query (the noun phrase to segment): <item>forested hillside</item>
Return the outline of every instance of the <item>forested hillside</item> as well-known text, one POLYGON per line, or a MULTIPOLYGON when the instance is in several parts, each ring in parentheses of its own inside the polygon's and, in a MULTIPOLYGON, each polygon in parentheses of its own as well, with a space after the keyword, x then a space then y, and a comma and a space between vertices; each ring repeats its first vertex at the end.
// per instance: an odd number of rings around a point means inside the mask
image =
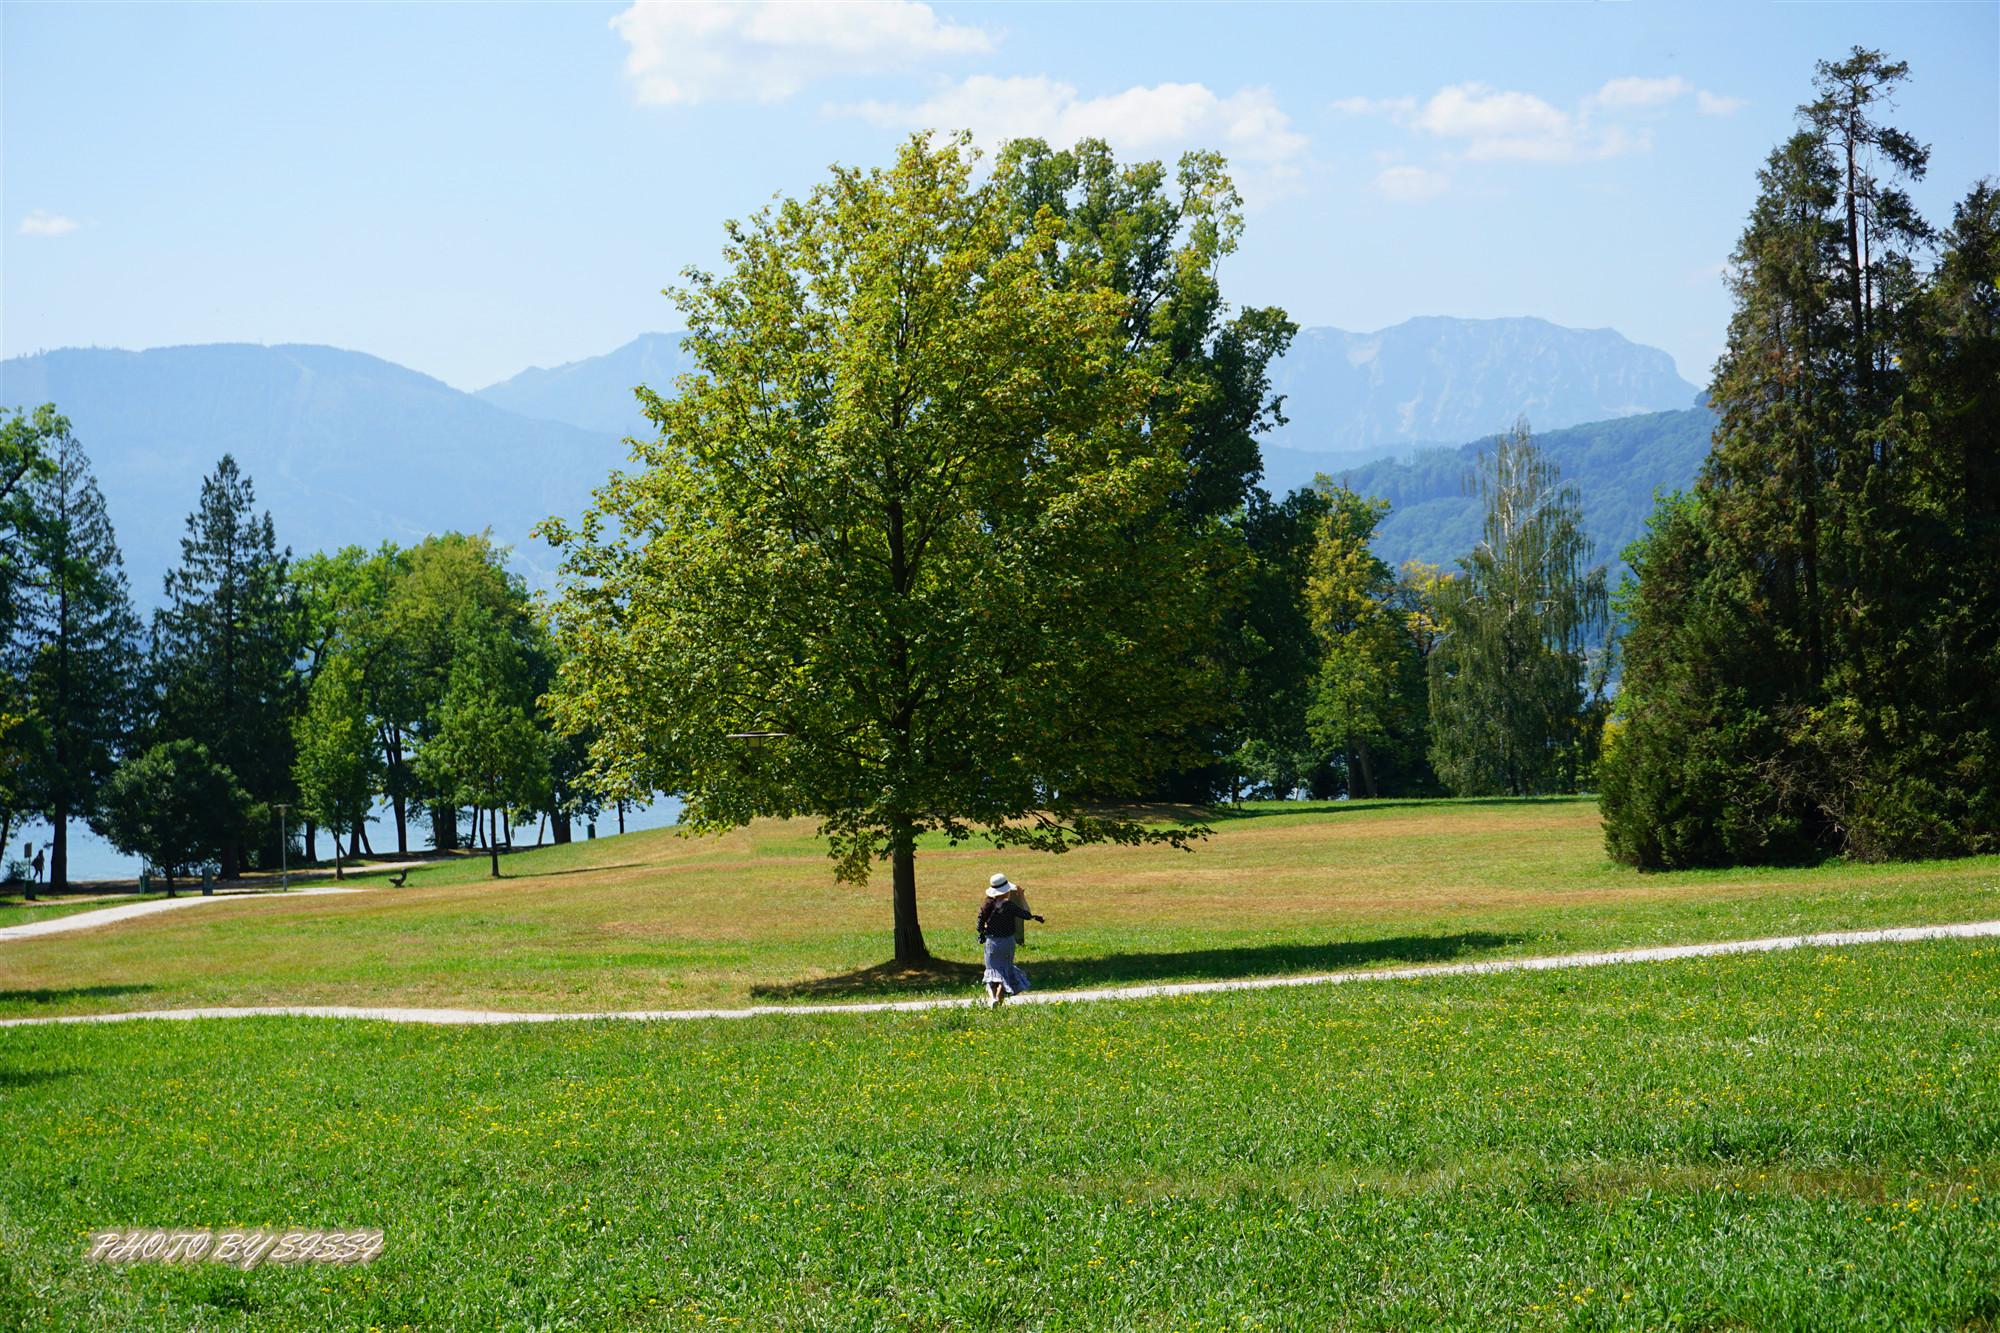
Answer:
MULTIPOLYGON (((1537 433, 1536 440, 1566 481, 1575 481, 1581 494, 1585 529, 1596 545, 1597 560, 1615 565, 1622 547, 1641 535, 1656 491, 1689 488, 1708 449, 1716 418, 1705 406, 1682 411, 1657 413, 1537 433)), ((1376 552, 1393 567, 1412 559, 1448 567, 1477 541, 1482 511, 1477 495, 1467 494, 1463 482, 1490 439, 1447 449, 1423 450, 1407 461, 1380 460, 1335 475, 1358 493, 1386 498, 1393 507, 1377 530, 1376 552)))

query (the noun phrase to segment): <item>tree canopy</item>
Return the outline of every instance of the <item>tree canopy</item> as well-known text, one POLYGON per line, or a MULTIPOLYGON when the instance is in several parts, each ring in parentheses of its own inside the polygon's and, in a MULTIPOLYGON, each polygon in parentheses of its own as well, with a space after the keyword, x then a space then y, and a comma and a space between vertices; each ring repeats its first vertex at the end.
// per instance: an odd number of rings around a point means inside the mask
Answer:
POLYGON ((694 273, 678 293, 697 367, 673 397, 642 395, 661 436, 636 450, 641 471, 614 477, 577 530, 551 523, 547 534, 566 549, 566 589, 553 614, 566 652, 555 707, 570 728, 595 728, 593 755, 603 789, 680 792, 689 828, 719 830, 761 815, 816 815, 831 841, 838 876, 859 881, 878 857, 891 861, 897 959, 927 957, 915 904, 914 840, 921 829, 1053 852, 1089 840, 1187 837, 1080 809, 1081 790, 1130 790, 1182 755, 1178 735, 1214 711, 1213 670, 1190 652, 1213 632, 1230 569, 1225 548, 1171 500, 1190 478, 1180 415, 1160 408, 1172 387, 1150 359, 1128 355, 1130 301, 1101 264, 1087 275, 1051 276, 1064 225, 1046 210, 1026 229, 1005 194, 976 186, 966 141, 915 137, 887 170, 840 169, 813 193, 729 225, 724 273, 694 273), (775 732, 765 747, 731 737, 775 732))

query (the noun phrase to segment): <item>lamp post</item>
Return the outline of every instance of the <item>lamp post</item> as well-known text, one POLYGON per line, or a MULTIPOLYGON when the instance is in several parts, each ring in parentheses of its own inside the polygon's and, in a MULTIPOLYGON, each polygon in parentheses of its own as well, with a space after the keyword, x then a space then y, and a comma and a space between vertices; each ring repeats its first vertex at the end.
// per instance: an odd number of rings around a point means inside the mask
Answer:
POLYGON ((288 812, 291 807, 286 804, 275 804, 280 813, 281 887, 281 891, 289 891, 288 869, 288 812))

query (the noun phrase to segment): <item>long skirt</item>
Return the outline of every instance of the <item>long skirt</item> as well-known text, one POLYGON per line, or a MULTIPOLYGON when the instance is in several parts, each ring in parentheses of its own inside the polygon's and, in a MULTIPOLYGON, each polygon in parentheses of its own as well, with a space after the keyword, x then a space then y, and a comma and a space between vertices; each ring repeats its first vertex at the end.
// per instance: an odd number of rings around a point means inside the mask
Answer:
POLYGON ((1009 994, 1019 994, 1031 988, 1025 973, 1015 964, 1016 940, 1012 934, 1001 936, 989 937, 985 944, 983 982, 1002 984, 1009 994))

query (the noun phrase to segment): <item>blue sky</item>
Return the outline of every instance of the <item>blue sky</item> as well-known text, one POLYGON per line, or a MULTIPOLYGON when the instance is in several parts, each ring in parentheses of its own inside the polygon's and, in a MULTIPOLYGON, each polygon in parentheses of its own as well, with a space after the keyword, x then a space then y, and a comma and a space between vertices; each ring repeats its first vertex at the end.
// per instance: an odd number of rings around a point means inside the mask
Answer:
POLYGON ((1105 136, 1123 158, 1169 157, 1194 146, 1227 152, 1250 204, 1248 234, 1224 275, 1232 301, 1281 305, 1302 323, 1368 331, 1418 315, 1537 315, 1571 327, 1609 327, 1672 352, 1687 379, 1704 382, 1729 317, 1720 272, 1753 195, 1755 170, 1809 95, 1812 64, 1862 43, 1910 61, 1914 75, 1893 119, 1935 148, 1920 202, 1940 217, 1976 177, 2000 173, 2000 4, 1970 3, 1071 5, 0 5, 0 354, 76 345, 140 347, 211 341, 320 342, 372 352, 466 387, 609 350, 641 332, 681 325, 661 291, 685 265, 714 263, 723 220, 820 181, 829 163, 881 164, 913 127, 970 128, 989 142, 1016 133, 1105 136))

